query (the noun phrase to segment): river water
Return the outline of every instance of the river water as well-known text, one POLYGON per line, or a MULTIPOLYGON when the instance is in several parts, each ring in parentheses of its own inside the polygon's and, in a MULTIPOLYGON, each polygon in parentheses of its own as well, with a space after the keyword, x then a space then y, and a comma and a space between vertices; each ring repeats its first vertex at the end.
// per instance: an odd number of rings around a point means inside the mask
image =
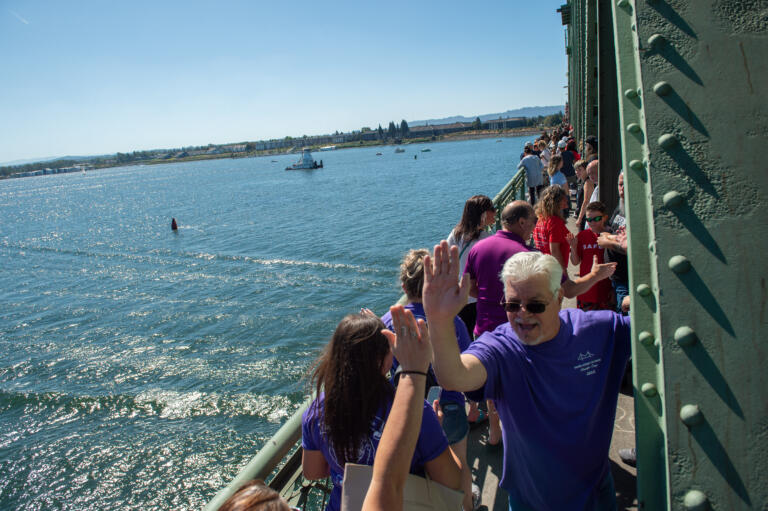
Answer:
POLYGON ((0 509, 198 509, 231 479, 309 394, 305 374, 341 317, 366 305, 380 315, 400 296, 397 265, 408 248, 429 247, 447 235, 460 216, 465 199, 479 192, 493 197, 512 176, 525 138, 504 138, 405 146, 407 152, 395 155, 393 146, 314 153, 325 162, 324 170, 285 172, 295 155, 116 168, 97 171, 0 181, 0 509), (181 229, 171 232, 171 218, 175 216, 181 229))

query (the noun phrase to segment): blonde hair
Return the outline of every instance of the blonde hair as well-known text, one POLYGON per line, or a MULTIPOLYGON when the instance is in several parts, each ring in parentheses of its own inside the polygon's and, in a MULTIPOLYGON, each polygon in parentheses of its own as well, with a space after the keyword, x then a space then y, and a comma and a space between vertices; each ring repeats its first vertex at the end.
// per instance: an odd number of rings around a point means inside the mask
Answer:
POLYGON ((547 171, 550 177, 557 173, 559 164, 562 162, 562 156, 558 154, 551 157, 547 171))
POLYGON ((560 208, 560 203, 563 198, 567 198, 568 196, 565 190, 560 185, 551 185, 543 190, 539 199, 535 206, 535 212, 539 219, 544 219, 555 216, 559 216, 562 217, 562 212, 560 208))
POLYGON ((562 268, 559 262, 551 255, 533 251, 531 252, 521 252, 514 255, 507 260, 504 265, 500 276, 506 292, 508 283, 521 282, 538 275, 546 275, 551 293, 555 296, 561 288, 562 268))
POLYGON ((424 280, 424 271, 423 258, 430 253, 425 249, 411 249, 405 256, 400 266, 400 279, 404 290, 408 298, 421 300, 424 280))

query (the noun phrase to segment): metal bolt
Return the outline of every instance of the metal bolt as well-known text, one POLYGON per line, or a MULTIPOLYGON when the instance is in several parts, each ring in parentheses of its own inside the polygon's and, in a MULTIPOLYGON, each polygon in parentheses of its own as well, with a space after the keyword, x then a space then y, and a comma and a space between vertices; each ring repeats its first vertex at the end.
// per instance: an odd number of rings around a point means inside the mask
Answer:
POLYGON ((652 47, 661 47, 664 43, 665 45, 666 39, 660 34, 657 33, 652 35, 648 38, 648 45, 652 47))
POLYGON ((635 123, 629 123, 626 128, 629 132, 633 133, 637 133, 641 131, 641 128, 639 124, 635 123))
POLYGON ((656 94, 660 96, 665 96, 669 94, 672 90, 671 86, 665 81, 657 82, 653 87, 653 89, 656 94))
POLYGON ((682 346, 685 347, 693 345, 697 340, 697 336, 693 329, 688 326, 680 326, 674 333, 674 338, 677 343, 682 346))
POLYGON ((624 91, 624 93, 625 97, 629 99, 633 99, 637 97, 637 91, 634 89, 628 89, 624 91))
POLYGON ((654 339, 653 334, 647 331, 641 331, 638 336, 638 340, 644 345, 648 346, 652 344, 654 339))
POLYGON ((709 509, 709 505, 708 500, 705 494, 698 490, 690 490, 685 494, 684 499, 684 506, 687 511, 705 511, 709 509))
POLYGON ((650 287, 646 284, 641 284, 637 286, 637 293, 642 296, 646 296, 650 295, 652 291, 650 287))
POLYGON ((688 426, 693 426, 701 422, 703 418, 702 414, 698 405, 692 404, 687 404, 682 407, 680 411, 680 417, 683 422, 688 426))
POLYGON ((656 385, 652 383, 648 382, 644 383, 641 387, 641 391, 645 396, 650 397, 656 396, 658 394, 656 385))
POLYGON ((680 255, 676 255, 671 257, 668 263, 669 268, 674 272, 680 274, 688 272, 691 268, 691 264, 689 260, 684 256, 680 255))
POLYGON ((669 149, 675 146, 678 142, 677 138, 671 134, 663 134, 658 139, 658 143, 661 147, 665 149, 669 149))
POLYGON ((642 162, 638 160, 631 160, 629 164, 630 168, 631 168, 635 171, 639 172, 639 171, 643 170, 644 166, 642 162))
POLYGON ((684 198, 679 192, 675 191, 671 191, 666 193, 663 197, 663 204, 668 208, 674 208, 678 206, 683 202, 684 198))

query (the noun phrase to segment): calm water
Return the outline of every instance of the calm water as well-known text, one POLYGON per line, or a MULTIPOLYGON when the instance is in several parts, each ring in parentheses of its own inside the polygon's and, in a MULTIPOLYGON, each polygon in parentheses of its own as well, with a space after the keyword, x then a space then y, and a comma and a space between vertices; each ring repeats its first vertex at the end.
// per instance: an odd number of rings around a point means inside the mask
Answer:
POLYGON ((365 305, 382 315, 398 296, 397 265, 408 248, 428 247, 446 235, 459 218, 465 199, 480 192, 492 197, 511 177, 525 138, 429 144, 432 153, 417 152, 425 146, 408 146, 405 154, 394 154, 392 147, 314 153, 326 168, 308 173, 282 170, 297 157, 287 156, 119 168, 91 172, 0 181, 0 509, 198 509, 243 466, 299 405, 307 394, 304 374, 342 316, 365 305), (170 232, 171 216, 178 219, 180 231, 170 232))

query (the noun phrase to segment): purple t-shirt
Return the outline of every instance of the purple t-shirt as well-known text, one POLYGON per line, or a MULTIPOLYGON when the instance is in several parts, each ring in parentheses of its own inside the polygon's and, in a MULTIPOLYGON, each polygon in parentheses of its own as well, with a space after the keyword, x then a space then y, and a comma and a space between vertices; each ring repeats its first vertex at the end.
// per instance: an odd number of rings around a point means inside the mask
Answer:
POLYGON ((608 457, 620 384, 630 355, 630 319, 610 311, 587 312, 577 309, 560 310, 560 330, 554 339, 535 346, 527 346, 520 342, 509 323, 504 323, 492 332, 486 332, 465 351, 479 359, 487 371, 485 386, 466 394, 473 400, 493 399, 503 425, 504 467, 501 485, 516 500, 538 510, 586 509, 596 496, 597 487, 610 469, 608 457))
MULTIPOLYGON (((465 351, 471 342, 467 328, 464 322, 457 315, 454 320, 455 331, 460 352, 465 351)), ((455 391, 442 390, 440 394, 440 403, 452 402, 464 405, 465 401, 463 393, 455 391)), ((422 303, 409 303, 404 307, 411 311, 415 318, 427 320, 422 303)), ((387 312, 381 319, 388 329, 393 330, 393 325, 390 311, 387 312)), ((397 359, 393 358, 392 374, 393 374, 399 365, 397 359)), ((435 380, 432 367, 430 364, 429 371, 435 380)))
MULTIPOLYGON (((323 430, 322 413, 324 395, 320 395, 302 415, 302 448, 308 450, 321 451, 329 465, 333 488, 326 511, 340 511, 341 493, 344 471, 344 467, 339 464, 335 455, 329 447, 327 437, 323 430)), ((448 447, 447 440, 435 413, 430 405, 424 401, 422 424, 414 454, 411 462, 410 473, 423 475, 425 463, 439 457, 448 447)), ((371 435, 364 443, 361 448, 357 459, 354 463, 373 466, 375 455, 392 403, 390 402, 376 415, 371 425, 371 435)))
POLYGON ((464 272, 469 273, 470 277, 476 281, 478 289, 477 306, 477 318, 474 332, 476 336, 494 329, 499 325, 507 321, 506 312, 500 304, 504 291, 500 276, 504 264, 509 258, 518 253, 530 251, 521 237, 509 231, 499 230, 493 235, 475 244, 470 251, 464 272))

